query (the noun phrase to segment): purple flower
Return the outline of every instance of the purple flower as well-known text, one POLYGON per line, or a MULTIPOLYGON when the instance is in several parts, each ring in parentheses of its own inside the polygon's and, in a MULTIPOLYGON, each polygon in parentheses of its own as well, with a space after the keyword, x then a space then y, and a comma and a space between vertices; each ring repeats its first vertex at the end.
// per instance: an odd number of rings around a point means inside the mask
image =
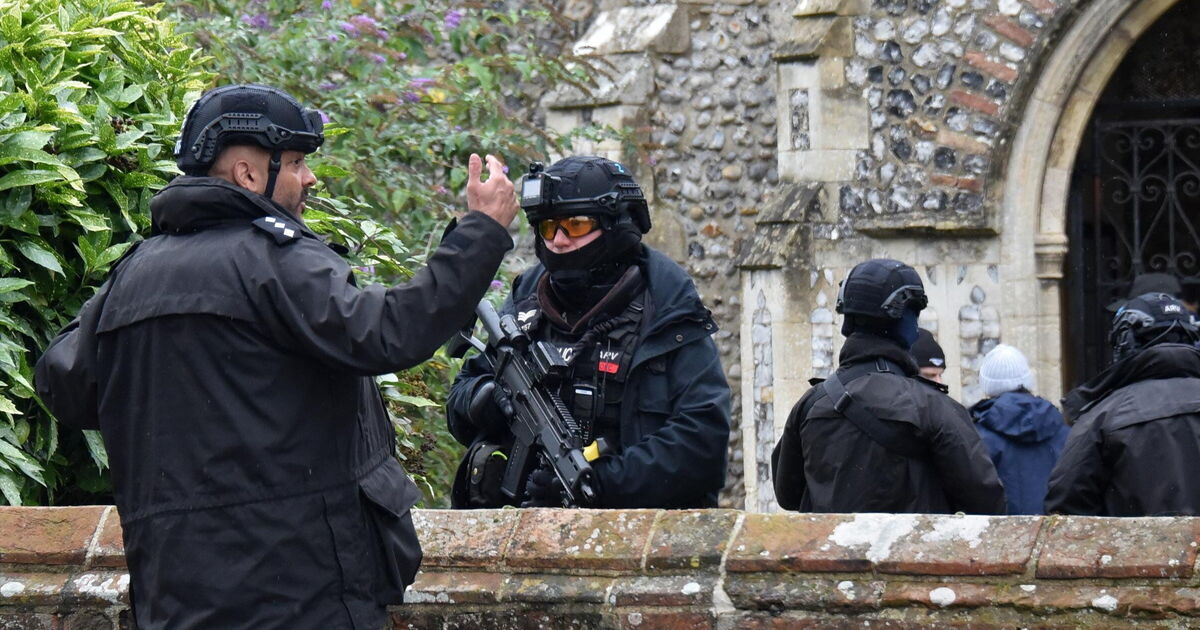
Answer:
POLYGON ((241 15, 241 21, 245 24, 253 28, 262 29, 267 29, 270 25, 269 17, 264 13, 260 13, 252 16, 245 14, 241 15))
POLYGON ((353 23, 343 21, 339 23, 339 27, 345 32, 352 37, 357 37, 359 34, 359 29, 353 23))
POLYGON ((506 165, 505 164, 502 168, 504 173, 507 174, 509 171, 509 167, 506 165))
POLYGON ((357 27, 365 29, 374 30, 378 28, 378 22, 366 14, 359 14, 350 18, 350 21, 357 27))
POLYGON ((500 290, 504 287, 504 283, 499 280, 492 280, 489 285, 491 290, 500 290))
POLYGON ((418 77, 410 80, 409 87, 414 90, 424 91, 430 88, 435 82, 433 78, 418 77))
POLYGON ((371 60, 380 65, 384 64, 388 60, 384 55, 377 53, 371 53, 369 56, 371 60))
POLYGON ((336 33, 332 33, 326 36, 326 40, 330 42, 337 42, 341 39, 340 38, 336 33))
POLYGON ((414 92, 408 91, 410 92, 404 92, 402 95, 403 100, 412 103, 418 102, 421 100, 421 96, 414 92))
POLYGON ((333 4, 331 0, 324 0, 321 4, 321 8, 324 10, 329 10, 333 8, 333 4))
POLYGON ((323 124, 328 124, 332 119, 322 110, 317 110, 321 118, 323 124))
POLYGON ((320 90, 328 92, 337 89, 338 85, 335 83, 330 81, 326 81, 319 84, 318 86, 320 90))
POLYGON ((444 17, 444 21, 443 25, 445 30, 452 30, 458 27, 460 24, 464 15, 463 11, 457 10, 451 10, 446 13, 444 17))
POLYGON ((403 61, 407 59, 407 54, 402 52, 398 54, 398 58, 403 61))

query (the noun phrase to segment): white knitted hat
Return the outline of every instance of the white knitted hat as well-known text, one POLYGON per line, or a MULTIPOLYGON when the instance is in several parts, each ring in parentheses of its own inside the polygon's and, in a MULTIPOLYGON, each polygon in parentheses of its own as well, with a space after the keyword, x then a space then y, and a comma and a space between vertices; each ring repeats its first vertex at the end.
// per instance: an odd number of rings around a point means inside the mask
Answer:
POLYGON ((1000 344, 993 349, 984 357, 980 370, 980 382, 985 395, 989 397, 994 397, 1006 392, 1016 390, 1021 387, 1033 391, 1033 375, 1029 367, 1027 359, 1019 350, 1012 346, 1004 344, 1000 344))

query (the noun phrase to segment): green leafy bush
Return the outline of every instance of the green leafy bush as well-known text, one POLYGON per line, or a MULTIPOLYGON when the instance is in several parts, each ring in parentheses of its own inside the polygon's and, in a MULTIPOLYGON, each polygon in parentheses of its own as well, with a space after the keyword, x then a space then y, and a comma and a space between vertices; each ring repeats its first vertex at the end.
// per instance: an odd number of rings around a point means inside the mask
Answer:
POLYGON ((591 69, 584 61, 545 47, 548 40, 535 35, 556 29, 551 8, 495 10, 482 3, 429 0, 411 2, 332 0, 177 0, 168 3, 180 14, 180 23, 213 58, 222 82, 258 82, 282 87, 306 104, 319 108, 337 125, 350 131, 320 150, 318 176, 326 178, 330 192, 360 200, 375 210, 376 218, 400 226, 404 240, 425 247, 444 221, 463 209, 461 193, 466 179, 465 159, 471 152, 488 151, 513 164, 525 164, 563 146, 563 140, 534 121, 530 104, 551 86, 566 82, 585 85, 591 69))
POLYGON ((107 464, 103 448, 96 434, 61 433, 32 390, 32 365, 49 339, 73 316, 148 221, 148 199, 176 172, 171 151, 186 106, 211 77, 199 68, 200 56, 174 33, 171 25, 159 17, 160 8, 128 0, 0 0, 0 373, 0 493, 8 504, 84 501, 108 489, 100 470, 107 464))

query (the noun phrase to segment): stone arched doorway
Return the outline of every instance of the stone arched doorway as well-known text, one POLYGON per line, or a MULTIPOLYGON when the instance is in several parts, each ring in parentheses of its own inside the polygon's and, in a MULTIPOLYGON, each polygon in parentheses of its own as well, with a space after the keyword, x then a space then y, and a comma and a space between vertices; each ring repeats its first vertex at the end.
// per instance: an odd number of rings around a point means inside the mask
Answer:
POLYGON ((1133 45, 1100 95, 1086 129, 1072 175, 1067 221, 1069 247, 1065 270, 1066 314, 1063 333, 1066 340, 1065 383, 1068 387, 1096 375, 1109 362, 1111 353, 1106 340, 1112 310, 1128 294, 1135 276, 1152 273, 1165 274, 1186 281, 1196 281, 1200 272, 1200 123, 1200 34, 1194 28, 1200 21, 1200 3, 1180 2, 1163 14, 1133 45))
POLYGON ((1009 336, 1033 351, 1041 392, 1054 399, 1079 378, 1071 336, 1080 325, 1071 320, 1073 304, 1068 302, 1069 218, 1073 194, 1072 176, 1093 115, 1104 91, 1138 39, 1153 27, 1179 0, 1094 0, 1083 7, 1049 54, 1033 89, 1015 135, 1001 201, 1004 238, 1003 261, 1016 277, 1033 278, 1028 282, 1016 282, 1005 286, 1005 299, 1023 306, 1012 318, 1009 336))

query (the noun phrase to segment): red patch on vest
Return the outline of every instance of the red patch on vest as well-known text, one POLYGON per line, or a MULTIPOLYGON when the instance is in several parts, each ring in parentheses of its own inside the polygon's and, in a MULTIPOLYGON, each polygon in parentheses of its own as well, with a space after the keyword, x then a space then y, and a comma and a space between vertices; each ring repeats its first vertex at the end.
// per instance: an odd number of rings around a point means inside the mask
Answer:
POLYGON ((606 361, 600 361, 598 364, 598 370, 605 373, 612 374, 616 374, 619 369, 619 365, 620 364, 606 361))

